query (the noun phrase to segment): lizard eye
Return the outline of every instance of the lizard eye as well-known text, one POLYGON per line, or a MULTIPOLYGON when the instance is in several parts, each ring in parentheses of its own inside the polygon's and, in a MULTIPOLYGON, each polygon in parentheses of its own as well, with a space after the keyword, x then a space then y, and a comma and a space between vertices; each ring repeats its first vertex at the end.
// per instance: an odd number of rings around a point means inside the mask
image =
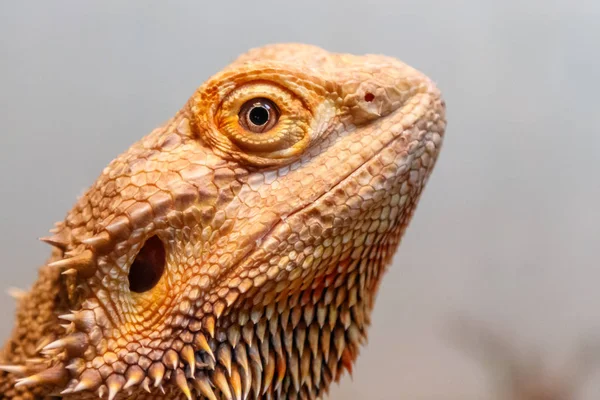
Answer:
MULTIPOLYGON (((311 111, 298 95, 282 86, 267 82, 249 82, 228 92, 214 111, 212 124, 208 125, 209 129, 201 129, 211 142, 236 155, 258 165, 266 165, 286 162, 303 151, 310 142, 313 119, 311 111), (213 124, 216 129, 211 129, 213 124)), ((206 107, 206 101, 197 104, 198 116, 203 116, 202 107, 206 107)), ((198 123, 204 122, 199 118, 198 123)))
POLYGON ((242 105, 238 116, 240 125, 245 129, 254 133, 262 133, 271 130, 277 123, 279 119, 279 110, 275 104, 271 100, 264 98, 257 98, 248 101, 242 105))
POLYGON ((159 281, 165 270, 166 257, 164 245, 158 237, 154 236, 146 241, 130 267, 128 278, 130 290, 137 293, 145 292, 153 288, 159 281))

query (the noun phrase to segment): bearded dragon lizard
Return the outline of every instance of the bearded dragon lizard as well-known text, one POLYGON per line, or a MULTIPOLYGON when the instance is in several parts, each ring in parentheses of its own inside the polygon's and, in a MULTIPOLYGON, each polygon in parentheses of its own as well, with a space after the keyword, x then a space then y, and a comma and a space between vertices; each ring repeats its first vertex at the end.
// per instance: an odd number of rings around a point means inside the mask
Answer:
POLYGON ((351 369, 365 338, 380 281, 397 248, 440 151, 446 125, 445 105, 437 88, 428 77, 394 58, 377 55, 334 54, 308 44, 277 44, 251 50, 203 84, 176 115, 112 161, 61 222, 42 240, 54 246, 50 259, 40 268, 37 282, 19 300, 14 331, 1 352, 0 394, 7 399, 193 399, 316 399, 325 396, 330 385, 351 369))

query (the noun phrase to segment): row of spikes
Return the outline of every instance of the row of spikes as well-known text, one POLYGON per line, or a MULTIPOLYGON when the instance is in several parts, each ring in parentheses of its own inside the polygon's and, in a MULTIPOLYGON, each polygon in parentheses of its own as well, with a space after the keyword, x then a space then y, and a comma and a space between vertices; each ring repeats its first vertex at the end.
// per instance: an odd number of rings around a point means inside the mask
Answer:
MULTIPOLYGON (((81 243, 93 249, 87 249, 77 255, 67 250, 71 241, 70 235, 64 227, 64 223, 58 222, 50 232, 54 235, 38 238, 43 242, 61 250, 66 258, 46 264, 50 267, 63 270, 62 274, 67 275, 77 274, 85 278, 92 276, 97 268, 94 251, 103 251, 109 247, 110 241, 109 235, 105 232, 82 241, 81 243)), ((49 360, 45 358, 30 358, 25 361, 25 365, 0 365, 0 370, 20 376, 27 376, 29 377, 17 380, 15 387, 43 384, 53 384, 66 383, 67 377, 65 367, 62 363, 48 369, 49 360)), ((80 354, 87 346, 87 337, 83 334, 75 334, 53 342, 45 338, 41 340, 36 349, 36 353, 47 355, 64 350, 69 354, 80 354)), ((26 292, 20 289, 10 288, 7 293, 18 301, 26 297, 26 292)), ((69 314, 58 317, 71 322, 90 323, 84 319, 77 320, 75 314, 69 314)), ((62 326, 67 329, 71 324, 62 326)))
MULTIPOLYGON (((75 357, 83 355, 88 346, 88 339, 87 335, 81 332, 77 332, 60 339, 53 341, 48 338, 41 339, 38 343, 35 351, 41 355, 49 358, 36 358, 28 359, 24 365, 0 365, 0 370, 26 377, 16 380, 15 387, 26 387, 47 384, 65 384, 68 377, 65 371, 73 368, 60 363, 49 368, 48 366, 57 354, 64 352, 66 356, 75 357)), ((72 313, 58 317, 70 321, 74 321, 72 313)), ((66 328, 70 328, 70 325, 61 325, 66 328)))
MULTIPOLYGON (((292 330, 272 327, 264 329, 270 323, 263 319, 253 329, 242 328, 242 340, 229 338, 229 343, 218 343, 213 339, 207 340, 202 333, 195 334, 193 345, 186 345, 178 353, 171 349, 165 353, 162 362, 155 362, 145 370, 138 365, 131 365, 123 375, 113 373, 105 381, 97 369, 86 369, 84 360, 76 358, 67 366, 60 364, 20 380, 15 386, 27 386, 50 384, 65 387, 73 374, 78 376, 61 394, 67 394, 97 390, 101 398, 108 393, 108 399, 112 400, 123 390, 130 390, 137 386, 149 392, 152 386, 164 391, 162 384, 164 379, 171 380, 187 397, 191 399, 190 383, 197 392, 210 399, 218 398, 213 389, 217 390, 227 399, 245 399, 253 393, 256 399, 273 389, 274 393, 290 390, 294 393, 306 392, 311 399, 317 396, 321 384, 328 384, 333 379, 338 379, 341 372, 339 362, 350 372, 360 344, 365 336, 354 323, 346 329, 338 323, 333 330, 325 323, 325 329, 320 329, 316 319, 308 328, 302 323, 292 330), (287 371, 289 381, 283 382, 287 371), (323 362, 327 368, 321 369, 323 362)), ((71 356, 79 356, 87 345, 87 337, 80 332, 43 346, 42 353, 65 351, 71 356)), ((10 372, 24 374, 31 370, 23 367, 3 366, 0 369, 10 372)))
MULTIPOLYGON (((363 286, 357 270, 350 274, 347 284, 339 287, 331 286, 324 290, 315 288, 313 295, 309 290, 305 294, 297 293, 277 303, 272 303, 265 307, 255 307, 251 309, 245 309, 237 311, 237 318, 229 319, 233 322, 224 333, 234 348, 242 335, 249 343, 255 331, 260 341, 264 340, 266 332, 270 331, 273 335, 280 328, 290 331, 295 330, 298 338, 306 337, 309 325, 315 332, 325 329, 326 324, 332 332, 337 324, 341 323, 345 329, 349 329, 352 321, 359 327, 369 323, 368 313, 363 312, 367 304, 359 301, 360 296, 357 291, 357 286, 363 286)), ((95 317, 92 311, 75 311, 74 313, 58 316, 70 324, 62 326, 69 332, 89 332, 95 325, 95 317)), ((202 326, 211 339, 215 338, 216 321, 223 310, 214 307, 215 315, 206 315, 202 322, 195 325, 193 331, 198 332, 202 326)), ((50 344, 42 343, 49 350, 69 346, 73 348, 78 346, 79 338, 86 335, 76 334, 50 344)), ((183 347, 183 340, 178 340, 181 344, 179 348, 183 347)))
POLYGON ((50 232, 54 232, 53 236, 42 237, 38 239, 63 251, 64 257, 63 259, 49 263, 48 266, 62 270, 64 275, 76 275, 86 278, 90 277, 97 271, 96 255, 104 253, 111 246, 111 238, 108 232, 108 226, 105 231, 95 236, 80 241, 89 248, 81 252, 67 251, 71 241, 71 237, 67 230, 63 229, 59 230, 55 229, 50 232))

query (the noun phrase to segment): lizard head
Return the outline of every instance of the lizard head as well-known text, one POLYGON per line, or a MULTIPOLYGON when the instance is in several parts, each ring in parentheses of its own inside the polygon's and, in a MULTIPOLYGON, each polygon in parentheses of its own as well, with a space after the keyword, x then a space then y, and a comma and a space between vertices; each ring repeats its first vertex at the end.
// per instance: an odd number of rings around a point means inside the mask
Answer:
POLYGON ((67 321, 63 334, 40 351, 46 367, 23 379, 16 385, 49 385, 66 397, 148 398, 162 392, 164 398, 191 398, 194 392, 207 398, 316 398, 354 362, 365 336, 376 289, 410 219, 439 152, 445 126, 445 107, 437 88, 427 77, 397 60, 385 56, 333 54, 309 45, 285 44, 251 50, 202 85, 177 115, 112 161, 57 228, 51 241, 63 248, 60 259, 43 268, 55 268, 72 310, 59 318, 67 321))

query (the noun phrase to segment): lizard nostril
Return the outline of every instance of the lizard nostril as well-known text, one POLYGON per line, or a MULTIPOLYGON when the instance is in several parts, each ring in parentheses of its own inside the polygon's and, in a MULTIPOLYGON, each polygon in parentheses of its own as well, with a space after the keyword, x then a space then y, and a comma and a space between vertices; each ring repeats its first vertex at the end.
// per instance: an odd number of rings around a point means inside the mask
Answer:
POLYGON ((164 271, 166 258, 164 245, 158 237, 154 236, 146 240, 144 245, 136 257, 130 268, 128 277, 129 279, 129 287, 132 292, 141 293, 152 289, 159 281, 164 271))
POLYGON ((373 101, 375 97, 373 93, 367 92, 364 97, 364 100, 367 102, 371 102, 373 101))

